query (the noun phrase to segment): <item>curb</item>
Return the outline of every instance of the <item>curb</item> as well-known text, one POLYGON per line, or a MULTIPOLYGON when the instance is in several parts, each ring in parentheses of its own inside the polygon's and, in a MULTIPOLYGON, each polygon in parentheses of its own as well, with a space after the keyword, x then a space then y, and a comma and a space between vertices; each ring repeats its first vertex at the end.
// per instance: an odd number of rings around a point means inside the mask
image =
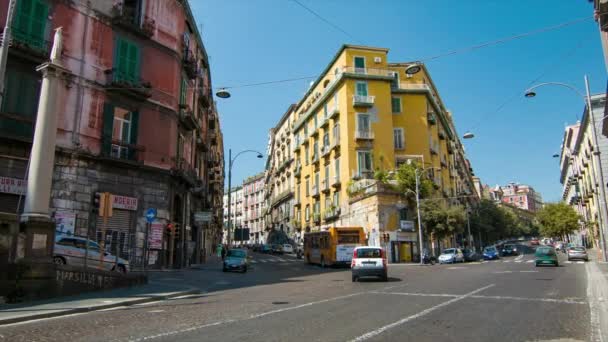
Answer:
POLYGON ((40 319, 57 317, 81 313, 91 312, 114 308, 124 306, 129 306, 151 302, 161 300, 165 300, 182 296, 202 293, 199 289, 192 288, 187 290, 169 293, 162 295, 149 295, 143 298, 119 302, 78 308, 68 309, 54 312, 35 314, 27 316, 3 319, 0 319, 0 326, 30 321, 40 319))

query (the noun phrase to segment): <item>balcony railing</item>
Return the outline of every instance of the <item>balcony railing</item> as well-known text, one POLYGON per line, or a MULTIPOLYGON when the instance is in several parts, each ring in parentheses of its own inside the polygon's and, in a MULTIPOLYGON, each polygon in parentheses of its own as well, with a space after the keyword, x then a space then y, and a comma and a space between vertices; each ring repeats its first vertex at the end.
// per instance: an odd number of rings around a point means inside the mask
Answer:
POLYGON ((179 117, 180 123, 187 131, 191 131, 197 129, 198 129, 199 125, 198 124, 198 120, 194 115, 194 114, 190 108, 186 105, 180 105, 179 117))
POLYGON ((313 222, 319 224, 321 221, 321 217, 320 213, 313 213, 313 222))
POLYGON ((317 197, 320 196, 319 188, 318 185, 313 185, 312 187, 312 191, 311 193, 313 197, 317 197))
POLYGON ((353 106, 364 106, 368 107, 373 106, 375 100, 375 96, 353 95, 353 106))
POLYGON ((320 127, 325 127, 329 125, 329 118, 330 120, 329 116, 324 116, 322 119, 322 121, 320 127))
POLYGON ((394 78, 394 71, 385 69, 367 68, 358 68, 351 66, 342 68, 342 72, 351 74, 362 75, 391 78, 390 79, 394 78))
POLYGON ((312 159, 312 163, 316 163, 320 161, 319 153, 315 151, 313 154, 312 159))
POLYGON ((11 42, 11 48, 22 51, 28 55, 28 57, 33 57, 37 59, 43 58, 47 59, 52 45, 50 41, 44 38, 44 36, 40 37, 33 35, 29 32, 25 32, 14 25, 11 28, 12 39, 11 42))
POLYGON ((329 114, 329 118, 332 119, 340 113, 338 105, 334 105, 333 108, 330 109, 329 114))
POLYGON ((353 173, 352 178, 355 180, 367 179, 371 180, 374 179, 373 175, 373 171, 360 171, 354 170, 353 173))
POLYGON ((296 177, 300 177, 301 175, 302 167, 299 161, 298 162, 295 167, 294 172, 294 176, 296 177))
POLYGON ((195 184, 198 179, 198 170, 192 167, 192 166, 186 159, 179 157, 181 158, 176 158, 175 170, 176 170, 178 176, 182 177, 185 180, 191 184, 195 184))
POLYGON ((434 113, 430 112, 431 113, 427 113, 427 122, 431 125, 435 125, 436 123, 436 118, 434 113))
POLYGON ((329 156, 331 149, 329 145, 323 145, 321 148, 321 156, 326 157, 324 156, 329 156))
POLYGON ((152 96, 151 84, 139 78, 120 71, 114 68, 105 71, 106 77, 106 90, 109 92, 122 93, 138 100, 145 100, 152 96))
POLYGON ((374 138, 374 132, 370 130, 357 130, 355 134, 356 139, 365 140, 373 140, 374 138))
POLYGON ((321 191, 324 193, 328 193, 330 190, 329 183, 329 179, 325 179, 321 181, 321 191))
POLYGON ((182 64, 187 76, 190 78, 188 79, 193 79, 197 77, 198 73, 198 69, 196 59, 193 54, 190 50, 186 50, 184 53, 182 60, 182 64))
POLYGON ((340 177, 339 176, 336 176, 332 177, 332 184, 330 184, 334 187, 339 187, 341 183, 340 181, 340 177))
POLYGON ((334 207, 333 206, 325 210, 324 217, 324 219, 327 221, 331 220, 336 219, 339 217, 341 211, 340 208, 334 207))
MULTIPOLYGON (((120 140, 115 139, 111 139, 110 144, 110 149, 101 153, 103 155, 110 158, 119 159, 137 162, 143 162, 143 154, 146 149, 142 146, 133 144, 120 140)), ((107 141, 104 138, 102 142, 105 145, 107 141)))
POLYGON ((140 24, 140 18, 135 8, 125 6, 121 4, 117 4, 113 6, 111 11, 113 24, 145 38, 150 38, 154 35, 155 27, 155 20, 146 16, 140 24))
POLYGON ((424 83, 416 83, 404 82, 400 82, 399 85, 398 89, 413 90, 417 90, 430 91, 431 89, 429 85, 424 83))

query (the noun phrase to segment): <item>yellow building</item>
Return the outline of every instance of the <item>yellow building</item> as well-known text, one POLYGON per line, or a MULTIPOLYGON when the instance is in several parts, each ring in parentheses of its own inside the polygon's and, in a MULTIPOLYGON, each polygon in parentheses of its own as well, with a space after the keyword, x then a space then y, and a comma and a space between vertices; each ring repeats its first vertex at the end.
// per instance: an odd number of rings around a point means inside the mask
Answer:
MULTIPOLYGON (((446 197, 454 197, 463 192, 474 193, 470 167, 454 130, 451 116, 446 110, 425 66, 419 63, 387 63, 388 49, 360 46, 344 45, 293 110, 295 119, 292 125, 295 185, 294 216, 304 231, 319 230, 330 226, 361 225, 366 229, 370 244, 379 244, 378 232, 391 232, 391 238, 415 244, 417 234, 412 231, 396 232, 403 226, 412 226, 399 222, 411 220, 397 204, 398 194, 391 194, 373 180, 375 170, 391 170, 410 159, 417 159, 429 168, 431 178, 446 197), (366 196, 350 197, 348 188, 362 190, 364 186, 370 187, 365 192, 366 196)), ((415 252, 417 248, 410 246, 415 252)))

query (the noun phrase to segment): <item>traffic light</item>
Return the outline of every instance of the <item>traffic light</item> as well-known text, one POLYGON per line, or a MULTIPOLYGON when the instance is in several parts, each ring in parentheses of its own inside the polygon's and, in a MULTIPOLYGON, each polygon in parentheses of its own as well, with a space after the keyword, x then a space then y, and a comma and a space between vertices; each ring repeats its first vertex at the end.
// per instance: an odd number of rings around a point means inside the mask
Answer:
POLYGON ((170 223, 166 225, 166 233, 170 235, 173 233, 174 227, 172 223, 170 223))
POLYGON ((388 243, 390 241, 390 237, 389 233, 385 232, 384 232, 382 233, 381 234, 381 239, 383 243, 388 243))
POLYGON ((93 195, 92 213, 96 215, 99 215, 99 210, 101 198, 100 200, 100 196, 101 197, 100 193, 96 192, 93 195))

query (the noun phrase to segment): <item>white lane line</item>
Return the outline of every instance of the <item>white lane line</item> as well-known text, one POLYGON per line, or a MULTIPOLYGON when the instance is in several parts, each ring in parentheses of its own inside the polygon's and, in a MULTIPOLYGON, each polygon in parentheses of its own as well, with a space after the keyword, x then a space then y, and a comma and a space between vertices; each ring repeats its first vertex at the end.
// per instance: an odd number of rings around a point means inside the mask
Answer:
POLYGON ((503 263, 508 263, 512 262, 512 260, 503 260, 503 263))
POLYGON ((515 263, 521 263, 524 261, 522 260, 515 260, 515 263))
POLYGON ((268 261, 266 259, 262 259, 261 261, 260 259, 260 262, 265 263, 268 261))
POLYGON ((447 267, 447 269, 453 269, 451 270, 460 269, 466 269, 466 267, 457 266, 453 266, 451 267, 447 267))
POLYGON ((523 260, 524 256, 522 253, 521 255, 520 255, 515 258, 516 262, 518 262, 518 260, 523 260))
POLYGON ((252 263, 258 263, 258 261, 254 260, 249 261, 252 263))
POLYGON ((513 271, 495 271, 492 273, 499 274, 513 273, 513 271))
POLYGON ((573 262, 569 261, 565 261, 564 263, 566 264, 570 264, 573 262))
POLYGON ((526 263, 532 263, 535 261, 533 260, 527 260, 526 263))
POLYGON ((583 264, 586 262, 582 261, 577 261, 577 264, 583 264))
MULTIPOLYGON (((473 295, 469 295, 470 298, 481 299, 506 300, 524 301, 539 302, 544 302, 564 304, 587 304, 586 301, 577 300, 577 298, 564 298, 560 299, 556 298, 534 298, 526 297, 504 296, 473 295)), ((376 294, 397 295, 404 296, 427 297, 439 297, 458 298, 463 295, 455 294, 431 293, 422 293, 400 292, 384 292, 374 291, 370 293, 376 294)))
MULTIPOLYGON (((404 284, 391 286, 383 288, 382 290, 386 291, 387 290, 396 288, 401 287, 407 286, 408 284, 406 283, 404 284)), ((375 291, 371 293, 376 293, 375 291)))
POLYGON ((426 315, 438 309, 443 307, 460 301, 487 289, 494 286, 494 284, 491 284, 484 287, 475 290, 466 294, 456 297, 444 302, 429 308, 418 313, 404 318, 400 320, 364 334, 350 341, 354 342, 363 341, 369 339, 378 335, 385 331, 397 326, 401 325, 410 321, 426 315))
POLYGON ((347 295, 335 297, 290 307, 270 311, 258 314, 255 314, 243 319, 230 319, 202 325, 195 326, 183 329, 171 331, 154 335, 142 337, 130 340, 130 342, 137 342, 165 337, 183 333, 203 329, 209 327, 221 325, 239 321, 251 320, 273 314, 297 309, 327 302, 348 298, 355 296, 364 294, 370 292, 358 292, 347 295))
POLYGON ((522 273, 538 273, 538 271, 532 270, 525 270, 521 271, 518 272, 522 273))

